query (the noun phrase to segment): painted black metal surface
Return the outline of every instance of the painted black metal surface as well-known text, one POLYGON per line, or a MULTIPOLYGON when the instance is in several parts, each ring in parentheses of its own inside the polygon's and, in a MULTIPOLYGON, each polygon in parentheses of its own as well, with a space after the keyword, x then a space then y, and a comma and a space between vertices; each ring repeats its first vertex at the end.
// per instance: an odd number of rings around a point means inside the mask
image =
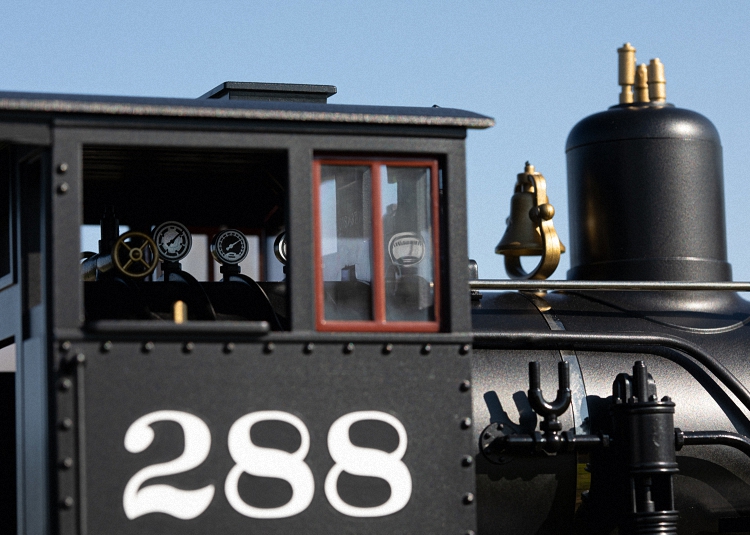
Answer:
MULTIPOLYGON (((472 393, 461 385, 469 376, 469 357, 461 357, 454 346, 436 346, 426 355, 420 345, 394 345, 390 354, 383 354, 382 344, 332 345, 318 344, 309 352, 304 344, 276 344, 271 352, 265 344, 236 344, 229 353, 223 343, 195 343, 188 352, 184 343, 156 343, 151 346, 114 341, 103 352, 101 343, 75 343, 69 355, 85 354, 85 363, 74 363, 60 378, 72 381, 69 395, 82 395, 74 415, 59 414, 84 427, 85 452, 73 461, 86 467, 81 473, 86 490, 85 501, 61 512, 61 522, 78 511, 89 533, 201 533, 217 531, 228 533, 338 532, 343 533, 461 533, 474 528, 474 503, 465 496, 473 491, 473 468, 463 460, 472 450, 469 418, 472 393), (206 506, 185 505, 188 512, 203 511, 188 520, 160 512, 125 515, 126 486, 148 466, 175 459, 200 439, 167 417, 153 424, 153 441, 139 452, 127 451, 125 436, 136 420, 157 411, 178 411, 201 419, 211 435, 207 457, 194 469, 142 481, 137 487, 156 500, 158 484, 188 490, 214 485, 213 497, 206 506), (239 419, 260 411, 269 411, 240 442, 272 449, 266 470, 277 476, 262 477, 243 473, 234 484, 243 503, 262 509, 281 508, 300 490, 287 483, 308 465, 314 484, 312 500, 301 512, 280 518, 251 518, 230 503, 228 475, 243 458, 229 446, 231 428, 239 419), (364 509, 360 518, 334 507, 325 483, 336 464, 330 451, 343 441, 363 449, 351 450, 360 468, 383 477, 341 474, 334 489, 346 504, 364 509), (382 505, 404 489, 389 489, 388 478, 405 469, 412 483, 407 502, 391 515, 368 517, 369 509, 382 505), (392 423, 375 420, 365 412, 343 437, 331 434, 334 421, 360 411, 376 411, 402 423, 404 432, 401 437, 392 423), (309 436, 309 453, 294 461, 289 455, 302 448, 302 433, 288 422, 279 421, 279 411, 298 419, 309 436), (393 458, 382 455, 378 465, 376 452, 392 452, 393 458), (279 457, 289 465, 273 465, 279 457), (295 461, 299 469, 288 472, 295 461)), ((67 437, 70 432, 61 427, 58 432, 67 437)), ((338 463, 351 462, 339 456, 338 463)))
POLYGON ((708 119, 694 112, 669 106, 635 105, 617 106, 584 119, 572 129, 566 145, 567 154, 571 265, 567 278, 595 280, 665 280, 720 281, 731 280, 731 269, 727 261, 724 215, 724 195, 721 147, 718 133, 708 119))

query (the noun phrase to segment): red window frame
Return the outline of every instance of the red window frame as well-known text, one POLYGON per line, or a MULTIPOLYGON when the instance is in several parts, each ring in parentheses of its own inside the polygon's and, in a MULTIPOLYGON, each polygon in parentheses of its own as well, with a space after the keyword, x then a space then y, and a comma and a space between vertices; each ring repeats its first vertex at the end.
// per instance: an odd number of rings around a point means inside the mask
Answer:
POLYGON ((380 332, 438 332, 440 328, 440 305, 441 301, 440 268, 439 183, 439 167, 436 159, 356 158, 317 157, 313 161, 313 221, 315 270, 315 289, 316 329, 321 331, 380 332), (372 237, 372 255, 373 269, 372 280, 373 320, 325 320, 324 285, 322 268, 320 203, 321 169, 323 165, 346 166, 367 166, 371 169, 372 237), (385 267, 381 202, 380 169, 382 165, 394 167, 418 167, 429 168, 431 173, 430 181, 434 292, 434 320, 426 321, 387 321, 386 316, 385 267))

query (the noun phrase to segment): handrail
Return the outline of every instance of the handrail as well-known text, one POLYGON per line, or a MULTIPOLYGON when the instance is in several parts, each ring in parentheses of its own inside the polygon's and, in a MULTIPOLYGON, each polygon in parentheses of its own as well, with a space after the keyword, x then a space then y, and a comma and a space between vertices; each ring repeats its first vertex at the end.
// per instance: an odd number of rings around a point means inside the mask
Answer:
POLYGON ((660 346, 678 350, 703 365, 717 377, 741 402, 750 411, 750 391, 723 365, 699 346, 680 337, 639 332, 625 332, 621 333, 554 331, 549 332, 509 331, 507 332, 475 332, 474 337, 474 347, 513 349, 521 347, 532 347, 536 349, 556 349, 584 350, 623 353, 642 353, 655 354, 649 347, 660 346))
POLYGON ((576 280, 572 281, 562 280, 469 280, 470 290, 524 290, 528 291, 549 290, 589 290, 612 291, 732 291, 738 292, 750 291, 750 282, 690 282, 668 281, 586 281, 576 280))

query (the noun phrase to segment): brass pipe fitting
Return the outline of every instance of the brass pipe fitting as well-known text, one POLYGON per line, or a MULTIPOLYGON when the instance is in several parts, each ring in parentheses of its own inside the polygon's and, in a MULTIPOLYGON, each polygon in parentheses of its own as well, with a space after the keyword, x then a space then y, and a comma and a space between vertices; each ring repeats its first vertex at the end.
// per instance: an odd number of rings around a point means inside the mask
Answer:
POLYGON ((647 103, 649 102, 648 69, 645 64, 640 64, 637 68, 635 80, 635 102, 640 103, 647 103))
POLYGON ((635 72, 636 60, 635 55, 636 49, 629 43, 625 43, 622 47, 618 49, 618 84, 622 87, 619 99, 620 104, 628 104, 633 102, 633 93, 632 88, 635 82, 635 72))
POLYGON ((650 101, 655 102, 666 102, 666 82, 663 63, 657 58, 650 60, 648 68, 648 89, 650 101))

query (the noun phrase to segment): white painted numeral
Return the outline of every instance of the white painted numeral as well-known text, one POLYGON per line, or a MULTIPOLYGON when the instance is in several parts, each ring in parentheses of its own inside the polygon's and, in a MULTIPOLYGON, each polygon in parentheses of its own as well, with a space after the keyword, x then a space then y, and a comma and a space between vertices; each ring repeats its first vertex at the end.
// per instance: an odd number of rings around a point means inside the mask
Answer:
POLYGON ((274 519, 290 517, 300 513, 306 509, 312 501, 314 493, 314 477, 309 467, 304 461, 310 446, 310 437, 308 429, 298 417, 282 411, 271 411, 252 412, 237 420, 230 429, 228 437, 228 446, 230 454, 237 464, 230 470, 225 482, 225 494, 231 506, 241 514, 253 518, 274 519), (283 479, 291 485, 293 494, 289 502, 280 507, 262 508, 252 506, 243 501, 238 492, 239 479, 243 472, 257 476, 283 479), (285 422, 295 427, 302 437, 300 447, 292 453, 277 449, 260 447, 252 443, 250 432, 253 425, 262 421, 278 421, 285 422))
POLYGON ((170 421, 178 423, 182 428, 184 436, 184 451, 179 457, 171 461, 145 467, 134 475, 128 482, 124 490, 123 505, 127 518, 133 519, 149 513, 161 512, 182 519, 192 519, 204 512, 212 501, 215 491, 215 486, 211 485, 195 490, 184 490, 163 484, 155 484, 141 488, 142 484, 150 479, 185 472, 199 466, 208 456, 211 444, 211 435, 208 427, 200 418, 185 412, 169 410, 163 410, 146 414, 135 421, 126 432, 124 440, 125 449, 132 453, 139 453, 147 449, 153 442, 155 434, 150 424, 162 421, 170 421))
POLYGON ((407 433, 402 423, 392 415, 378 411, 360 411, 347 414, 336 420, 329 429, 328 438, 328 446, 329 452, 335 463, 327 475, 324 488, 327 499, 334 508, 343 514, 354 517, 378 517, 392 514, 404 508, 410 499, 412 488, 412 479, 408 469, 402 460, 407 447, 407 433), (344 471, 352 475, 374 477, 383 479, 390 485, 391 495, 385 503, 372 507, 358 507, 345 503, 338 494, 337 485, 339 476, 344 471), (354 423, 367 420, 383 421, 393 427, 398 432, 399 444, 395 451, 389 453, 377 449, 357 447, 350 442, 349 430, 354 423))

